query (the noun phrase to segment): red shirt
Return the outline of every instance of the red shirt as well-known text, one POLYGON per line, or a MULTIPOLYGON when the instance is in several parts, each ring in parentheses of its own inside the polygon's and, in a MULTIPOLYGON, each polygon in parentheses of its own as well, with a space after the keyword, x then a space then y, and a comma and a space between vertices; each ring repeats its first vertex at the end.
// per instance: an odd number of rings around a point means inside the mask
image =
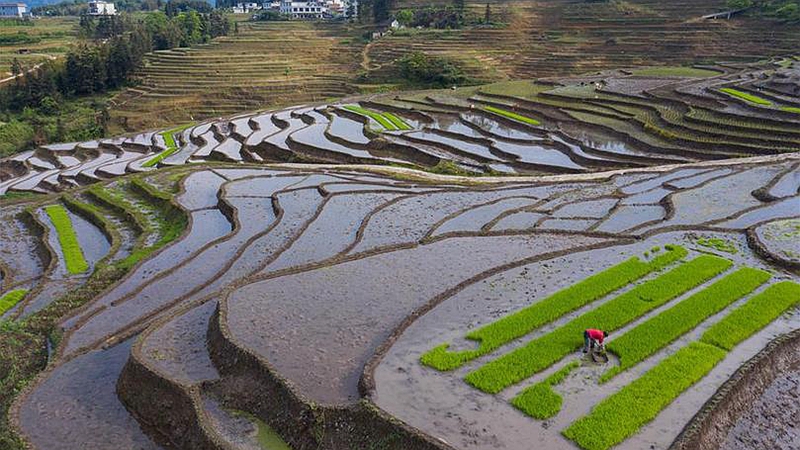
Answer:
POLYGON ((603 344, 604 339, 604 335, 603 331, 596 329, 589 329, 587 330, 586 330, 590 338, 594 340, 598 341, 598 343, 603 344))

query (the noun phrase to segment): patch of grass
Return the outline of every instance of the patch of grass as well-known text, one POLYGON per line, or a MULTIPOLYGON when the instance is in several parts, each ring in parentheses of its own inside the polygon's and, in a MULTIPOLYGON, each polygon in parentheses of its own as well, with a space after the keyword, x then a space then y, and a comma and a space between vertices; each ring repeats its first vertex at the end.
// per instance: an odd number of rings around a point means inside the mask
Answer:
POLYGON ((593 408, 590 414, 576 421, 561 434, 574 441, 582 448, 588 450, 606 450, 621 442, 638 431, 640 427, 652 420, 680 394, 706 375, 727 354, 723 349, 695 341, 664 360, 642 376, 601 402, 593 408))
POLYGON ((511 401, 512 405, 527 415, 536 419, 542 420, 554 417, 561 409, 563 398, 551 388, 553 386, 561 383, 572 370, 581 364, 577 361, 573 361, 541 382, 533 385, 523 390, 515 397, 511 401))
POLYGON ((771 275, 766 271, 750 268, 743 268, 729 275, 705 289, 691 296, 677 305, 630 330, 622 336, 610 342, 607 347, 609 351, 619 356, 620 365, 609 370, 600 377, 600 382, 604 382, 642 361, 694 328, 707 318, 717 313, 735 301, 747 295, 769 280, 771 275))
POLYGON ((767 325, 790 308, 800 304, 800 284, 788 281, 784 281, 773 285, 752 298, 748 302, 736 309, 722 320, 711 327, 701 336, 701 341, 728 350, 733 349, 736 345, 767 325))
POLYGON ((83 253, 66 209, 60 205, 54 205, 44 208, 47 214, 56 230, 67 270, 72 274, 80 274, 86 272, 89 267, 84 257, 83 253))
POLYGON ((525 116, 503 109, 491 106, 486 106, 482 108, 488 112, 499 115, 503 117, 527 124, 536 126, 541 125, 541 122, 535 119, 525 116))
POLYGON ((681 246, 666 246, 664 253, 647 262, 634 257, 617 265, 591 276, 536 303, 466 335, 466 339, 479 342, 478 349, 455 352, 448 352, 449 344, 440 345, 423 355, 421 359, 422 363, 441 371, 450 370, 460 367, 467 362, 488 353, 513 340, 524 336, 537 328, 553 321, 567 313, 609 294, 625 286, 686 256, 688 252, 681 246))
POLYGON ((766 106, 772 106, 772 102, 763 98, 754 95, 746 92, 741 91, 731 88, 721 88, 720 91, 733 97, 735 97, 757 105, 766 106))
POLYGON ((0 297, 0 316, 15 306, 18 302, 22 300, 29 291, 26 289, 17 289, 9 292, 0 297))
POLYGON ((734 254, 738 253, 738 248, 730 241, 725 239, 719 238, 701 238, 696 240, 696 243, 701 246, 714 249, 718 251, 734 254))
POLYGON ((712 70, 689 67, 665 66, 667 67, 651 67, 638 69, 631 71, 634 76, 652 77, 694 77, 698 78, 719 75, 720 73, 712 70))
POLYGON ((144 167, 154 167, 163 160, 168 157, 177 152, 179 148, 174 138, 174 135, 187 129, 194 125, 194 122, 189 124, 183 125, 160 133, 163 138, 164 138, 167 149, 161 152, 153 158, 143 164, 144 167))
POLYGON ((384 129, 391 131, 395 131, 399 129, 392 121, 383 115, 379 113, 372 111, 366 109, 356 105, 345 105, 343 108, 350 111, 355 113, 372 119, 379 123, 384 129))
POLYGON ((709 255, 702 255, 632 289, 545 335, 531 341, 525 345, 490 362, 467 375, 464 380, 471 385, 487 393, 496 393, 545 369, 583 345, 583 331, 589 328, 597 328, 611 332, 618 329, 655 308, 702 284, 731 267, 732 261, 709 255))

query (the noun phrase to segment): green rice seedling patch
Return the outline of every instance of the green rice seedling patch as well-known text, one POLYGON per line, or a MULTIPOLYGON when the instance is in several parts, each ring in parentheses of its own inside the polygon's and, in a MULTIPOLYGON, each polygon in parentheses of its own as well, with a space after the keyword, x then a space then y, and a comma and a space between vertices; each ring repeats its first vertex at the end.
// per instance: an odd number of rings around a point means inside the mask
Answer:
POLYGON ((725 239, 719 238, 700 238, 696 240, 697 244, 704 247, 711 248, 718 251, 734 254, 738 253, 738 248, 730 241, 725 239))
POLYGON ((545 369, 582 346, 583 342, 583 331, 589 328, 597 328, 612 332, 684 293, 702 284, 731 267, 732 262, 726 259, 709 255, 702 255, 665 273, 659 277, 641 284, 585 314, 541 337, 531 341, 525 345, 490 362, 467 375, 464 380, 471 385, 485 392, 494 394, 545 369))
POLYGON ((53 205, 45 208, 47 214, 56 230, 67 270, 70 274, 78 274, 86 272, 89 267, 85 259, 71 221, 67 212, 63 206, 57 205, 53 205))
POLYGON ((379 113, 372 111, 366 109, 356 105, 345 105, 343 108, 347 110, 374 120, 380 124, 385 130, 391 131, 395 131, 399 129, 391 120, 379 113))
POLYGON ((746 303, 735 310, 725 318, 708 329, 701 337, 701 341, 724 349, 730 350, 756 332, 763 328, 786 311, 800 303, 800 284, 788 281, 784 281, 773 285, 751 299, 746 303))
POLYGON ((720 91, 733 97, 741 99, 753 104, 764 106, 772 106, 772 102, 763 98, 741 91, 731 88, 721 88, 720 91))
POLYGON ((483 109, 488 112, 507 118, 520 122, 531 125, 537 126, 541 125, 541 122, 535 119, 515 113, 510 111, 495 107, 491 106, 484 106, 483 109))
POLYGON ((800 114, 800 108, 796 107, 792 107, 784 106, 780 109, 786 112, 788 112, 800 114))
POLYGON ((143 164, 144 167, 155 167, 160 162, 178 151, 178 146, 175 140, 174 135, 183 131, 194 125, 193 123, 183 125, 160 133, 163 138, 164 138, 167 149, 161 152, 153 158, 143 164))
POLYGON ((28 289, 18 289, 5 293, 0 299, 0 316, 12 308, 23 299, 28 292, 28 289))
POLYGON ((703 78, 718 75, 721 73, 712 70, 690 67, 669 66, 665 67, 651 67, 633 70, 632 74, 636 76, 651 77, 670 77, 703 78))
POLYGON ((573 361, 541 382, 533 385, 523 390, 515 397, 511 401, 512 405, 527 415, 536 419, 542 420, 554 417, 561 409, 563 400, 561 396, 552 389, 552 386, 560 384, 573 369, 581 364, 577 361, 573 361))
POLYGON ((677 305, 630 330, 622 336, 610 342, 607 347, 609 351, 619 356, 621 364, 602 374, 599 382, 604 382, 642 361, 700 324, 703 320, 720 311, 735 301, 747 295, 770 279, 771 275, 766 271, 750 268, 743 268, 729 275, 683 301, 677 305))
POLYGON ((440 371, 453 370, 478 357, 486 354, 513 340, 524 336, 534 330, 557 319, 567 313, 605 296, 651 273, 661 269, 685 257, 688 253, 683 247, 668 245, 663 253, 655 257, 650 261, 643 261, 636 257, 631 258, 617 265, 589 277, 538 302, 466 335, 466 339, 478 342, 479 348, 455 352, 448 352, 449 344, 443 344, 424 354, 421 358, 422 363, 440 371))
POLYGON ((601 402, 593 408, 590 414, 578 420, 565 429, 562 434, 575 442, 582 448, 588 450, 606 450, 621 442, 638 431, 640 427, 652 420, 679 395, 706 375, 726 355, 725 351, 717 347, 699 342, 694 342, 671 355, 642 376, 601 402))
POLYGON ((390 112, 385 112, 381 114, 392 123, 397 129, 405 131, 414 129, 410 125, 406 123, 403 119, 390 112))

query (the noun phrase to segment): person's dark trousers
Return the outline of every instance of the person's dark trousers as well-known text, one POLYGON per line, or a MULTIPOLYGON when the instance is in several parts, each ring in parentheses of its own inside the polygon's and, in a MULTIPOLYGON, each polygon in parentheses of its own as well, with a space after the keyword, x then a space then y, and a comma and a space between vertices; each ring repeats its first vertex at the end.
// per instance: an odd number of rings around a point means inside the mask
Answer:
POLYGON ((584 335, 583 333, 584 339, 584 344, 583 353, 587 353, 590 347, 590 339, 588 331, 584 331, 584 335))

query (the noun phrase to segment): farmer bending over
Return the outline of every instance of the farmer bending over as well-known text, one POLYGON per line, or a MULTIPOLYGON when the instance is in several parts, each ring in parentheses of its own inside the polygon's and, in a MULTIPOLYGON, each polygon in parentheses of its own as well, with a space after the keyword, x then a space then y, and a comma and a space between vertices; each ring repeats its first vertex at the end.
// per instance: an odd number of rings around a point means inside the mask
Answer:
POLYGON ((584 342, 583 353, 587 353, 590 348, 594 348, 596 346, 603 347, 604 339, 608 336, 608 332, 596 329, 588 329, 584 331, 584 342))

